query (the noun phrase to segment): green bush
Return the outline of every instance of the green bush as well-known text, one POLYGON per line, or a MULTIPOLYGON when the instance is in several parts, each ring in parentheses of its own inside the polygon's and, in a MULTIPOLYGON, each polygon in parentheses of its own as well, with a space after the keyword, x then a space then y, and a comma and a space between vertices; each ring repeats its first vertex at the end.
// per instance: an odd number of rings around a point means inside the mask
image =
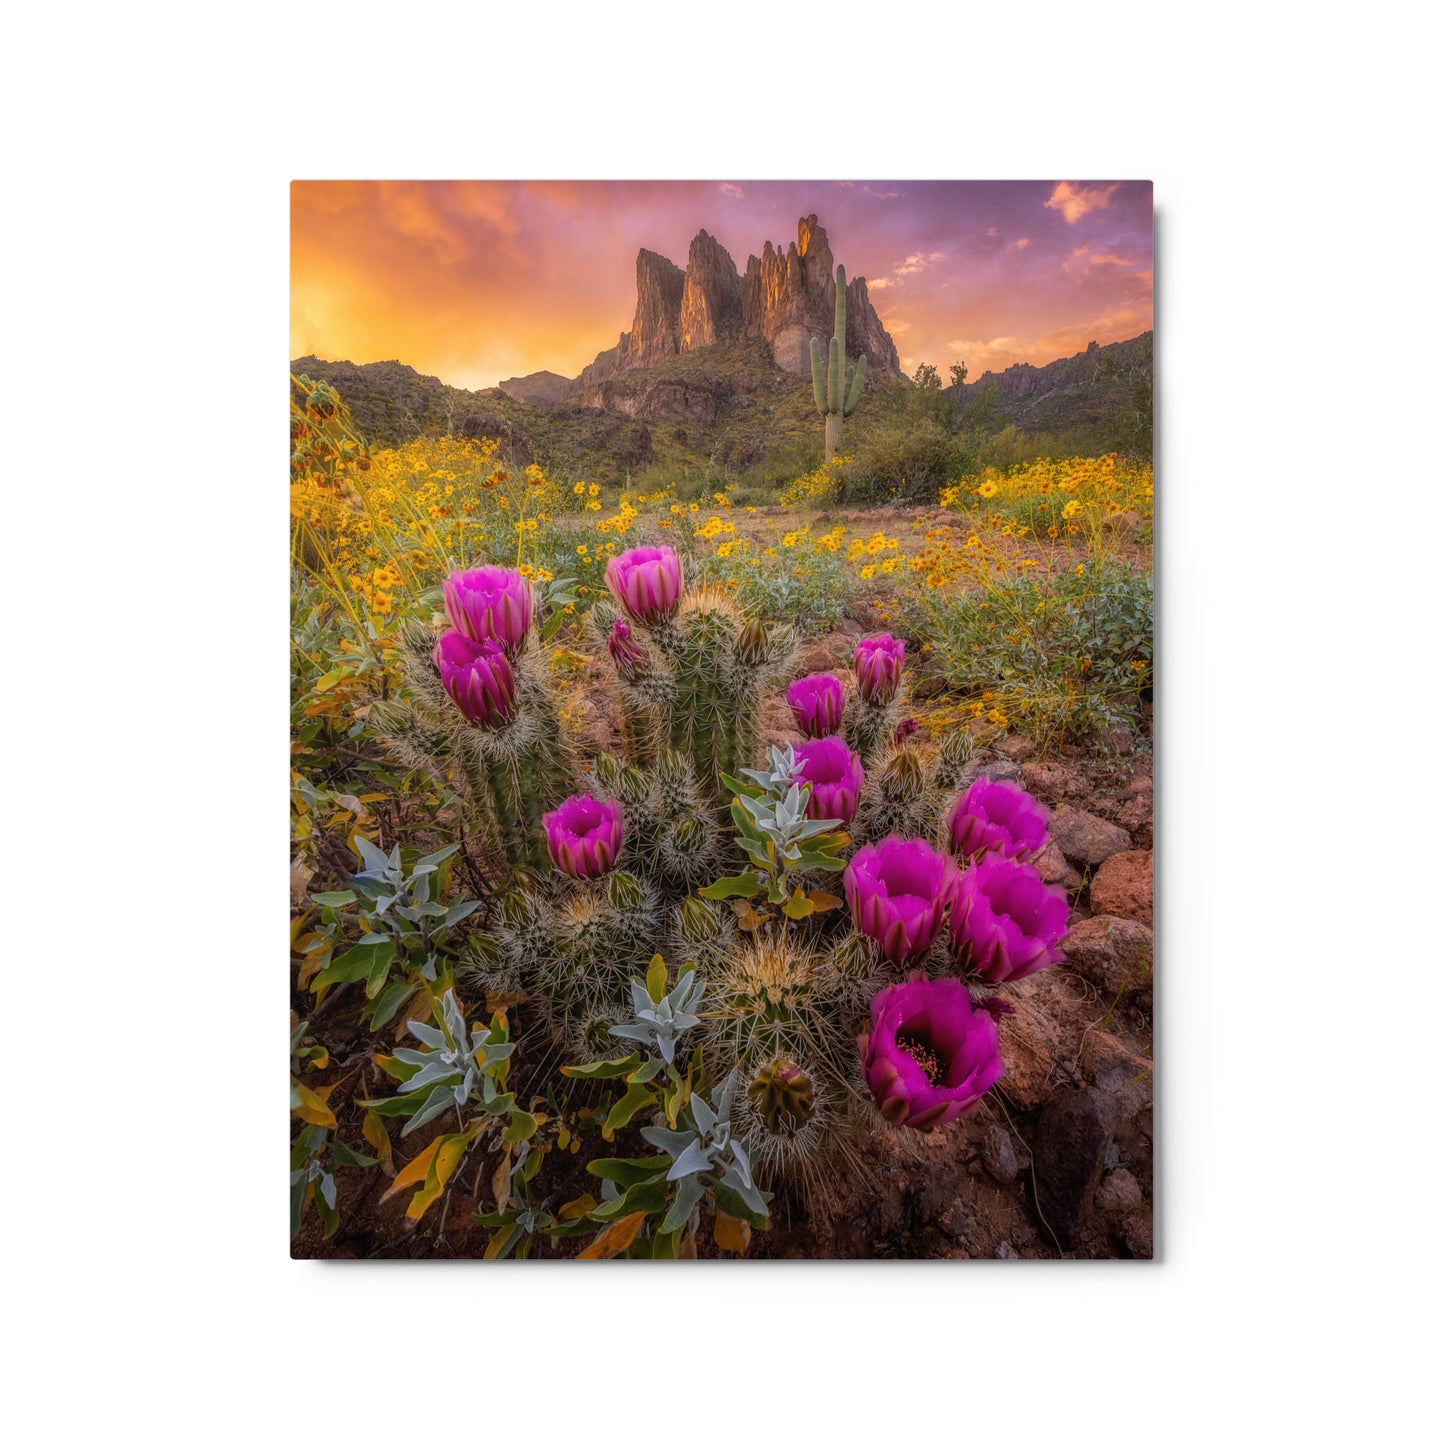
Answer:
POLYGON ((971 698, 986 697, 1000 707, 1012 727, 1040 739, 1077 738, 1106 728, 1137 723, 1145 695, 1152 686, 1153 577, 1114 558, 1087 560, 1059 573, 1019 572, 991 581, 983 591, 928 597, 918 624, 951 687, 971 698))

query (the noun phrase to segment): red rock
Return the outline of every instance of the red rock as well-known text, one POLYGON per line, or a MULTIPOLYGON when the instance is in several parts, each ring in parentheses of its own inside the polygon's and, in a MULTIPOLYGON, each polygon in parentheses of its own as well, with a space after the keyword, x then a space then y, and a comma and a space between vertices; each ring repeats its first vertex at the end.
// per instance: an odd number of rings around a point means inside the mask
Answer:
POLYGON ((1062 806, 1055 812, 1050 822, 1050 834, 1066 858, 1074 865, 1095 867, 1114 854, 1129 849, 1131 839, 1124 829, 1090 813, 1083 812, 1070 806, 1062 806))
POLYGON ((1153 939, 1152 929, 1136 920, 1097 915, 1076 924, 1064 941, 1063 948, 1068 963, 1076 972, 1094 984, 1109 1001, 1121 996, 1127 998, 1148 991, 1152 985, 1153 939))
POLYGON ((1152 851, 1129 850, 1115 854, 1106 859, 1092 879, 1089 892, 1090 908, 1094 913, 1135 920, 1153 928, 1154 863, 1152 851))
POLYGON ((1082 884, 1082 877, 1067 861, 1056 843, 1051 840, 1031 860, 1033 866, 1038 869, 1045 883, 1061 885, 1070 894, 1082 884))

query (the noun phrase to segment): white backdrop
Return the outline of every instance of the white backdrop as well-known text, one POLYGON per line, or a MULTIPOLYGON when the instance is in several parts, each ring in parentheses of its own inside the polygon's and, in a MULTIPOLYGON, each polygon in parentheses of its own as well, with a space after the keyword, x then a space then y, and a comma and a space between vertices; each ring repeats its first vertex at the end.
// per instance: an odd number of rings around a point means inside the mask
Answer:
POLYGON ((462 1427, 466 1436, 826 1440, 1015 1434, 1026 1440, 1419 1438, 1439 1192, 1439 1122, 1422 1117, 1439 1018, 1437 624, 1439 267, 1426 36, 1399 28, 1421 11, 1384 3, 1346 27, 1295 6, 1118 4, 688 12, 660 3, 508 14, 474 5, 31 10, 17 23, 4 107, 11 152, 5 363, 8 392, 8 1117, 5 1241, 17 1440, 417 1440, 462 1427), (285 404, 289 181, 295 177, 792 177, 1151 178, 1158 208, 1159 1148, 1155 1265, 861 1264, 656 1268, 340 1266, 288 1261, 282 1146, 286 724, 285 404))

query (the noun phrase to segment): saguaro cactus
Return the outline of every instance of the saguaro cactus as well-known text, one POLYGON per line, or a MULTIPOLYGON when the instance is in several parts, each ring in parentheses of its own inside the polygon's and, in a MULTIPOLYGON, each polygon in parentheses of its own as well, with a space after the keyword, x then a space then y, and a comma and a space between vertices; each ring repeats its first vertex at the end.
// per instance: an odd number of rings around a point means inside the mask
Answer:
POLYGON ((846 278, 844 268, 840 263, 836 276, 835 331, 829 343, 827 367, 825 372, 818 338, 811 341, 811 362, 815 401, 818 409, 825 416, 825 462, 833 459, 841 447, 843 417, 853 414, 862 396, 866 372, 867 357, 861 354, 853 365, 846 362, 846 278))

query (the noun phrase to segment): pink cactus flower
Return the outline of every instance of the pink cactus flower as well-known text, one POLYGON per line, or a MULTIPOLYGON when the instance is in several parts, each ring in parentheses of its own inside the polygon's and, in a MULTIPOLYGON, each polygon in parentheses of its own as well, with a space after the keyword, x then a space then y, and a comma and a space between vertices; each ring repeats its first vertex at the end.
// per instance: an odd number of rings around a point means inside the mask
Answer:
POLYGON ((644 546, 632 549, 613 558, 607 564, 605 575, 607 585, 617 600, 635 620, 647 623, 660 622, 676 613, 682 591, 682 569, 676 553, 669 547, 644 546))
POLYGON ((858 850, 844 871, 845 893, 856 928, 875 942, 889 960, 900 965, 921 958, 938 938, 952 891, 955 870, 951 862, 923 840, 889 837, 858 850))
POLYGON ((786 688, 786 697, 799 729, 807 738, 818 739, 836 733, 842 721, 845 699, 842 683, 834 674, 820 673, 797 679, 786 688))
POLYGON ((548 850, 553 863, 563 872, 576 879, 596 879, 609 871, 614 864, 622 841, 623 811, 620 803, 612 799, 599 799, 585 793, 571 795, 554 811, 544 814, 542 819, 548 850))
POLYGON ((1035 867, 986 854, 982 861, 964 870, 958 880, 949 926, 953 954, 960 967, 995 985, 1017 980, 1063 959, 1061 944, 1067 932, 1069 906, 1062 888, 1045 884, 1035 867))
POLYGON ((1005 858, 1018 858, 1035 852, 1044 845, 1048 835, 1049 810, 1024 789, 1013 783, 980 776, 956 800, 949 815, 950 847, 956 858, 968 858, 987 851, 1005 858))
POLYGON ((645 666, 646 655, 633 638, 631 627, 619 616, 614 621, 612 630, 607 642, 607 646, 619 674, 631 683, 645 666))
POLYGON ((811 783, 812 787, 806 810, 809 819, 835 819, 845 826, 851 822, 856 812, 864 780, 864 772, 860 760, 840 738, 824 737, 798 746, 794 754, 798 765, 794 776, 796 781, 811 783))
POLYGON ((905 642, 886 633, 861 638, 855 647, 854 660, 855 672, 860 692, 866 701, 879 705, 888 703, 895 695, 901 680, 905 647, 905 642))
POLYGON ((469 719, 486 727, 497 727, 509 721, 516 712, 516 683, 511 665, 501 646, 492 640, 477 641, 460 631, 448 630, 439 638, 434 655, 443 686, 458 709, 469 719))
POLYGON ((927 1130, 947 1123, 973 1109, 1004 1072, 996 1022, 989 1011, 974 1004, 966 987, 957 979, 919 979, 889 986, 874 997, 870 1007, 872 1028, 864 1046, 863 1069, 867 1085, 885 1117, 895 1124, 927 1130))
POLYGON ((492 641, 504 649, 509 658, 513 658, 524 648, 533 618, 534 592, 531 583, 516 572, 496 566, 483 567, 452 573, 444 583, 444 610, 453 627, 476 642, 492 641))

